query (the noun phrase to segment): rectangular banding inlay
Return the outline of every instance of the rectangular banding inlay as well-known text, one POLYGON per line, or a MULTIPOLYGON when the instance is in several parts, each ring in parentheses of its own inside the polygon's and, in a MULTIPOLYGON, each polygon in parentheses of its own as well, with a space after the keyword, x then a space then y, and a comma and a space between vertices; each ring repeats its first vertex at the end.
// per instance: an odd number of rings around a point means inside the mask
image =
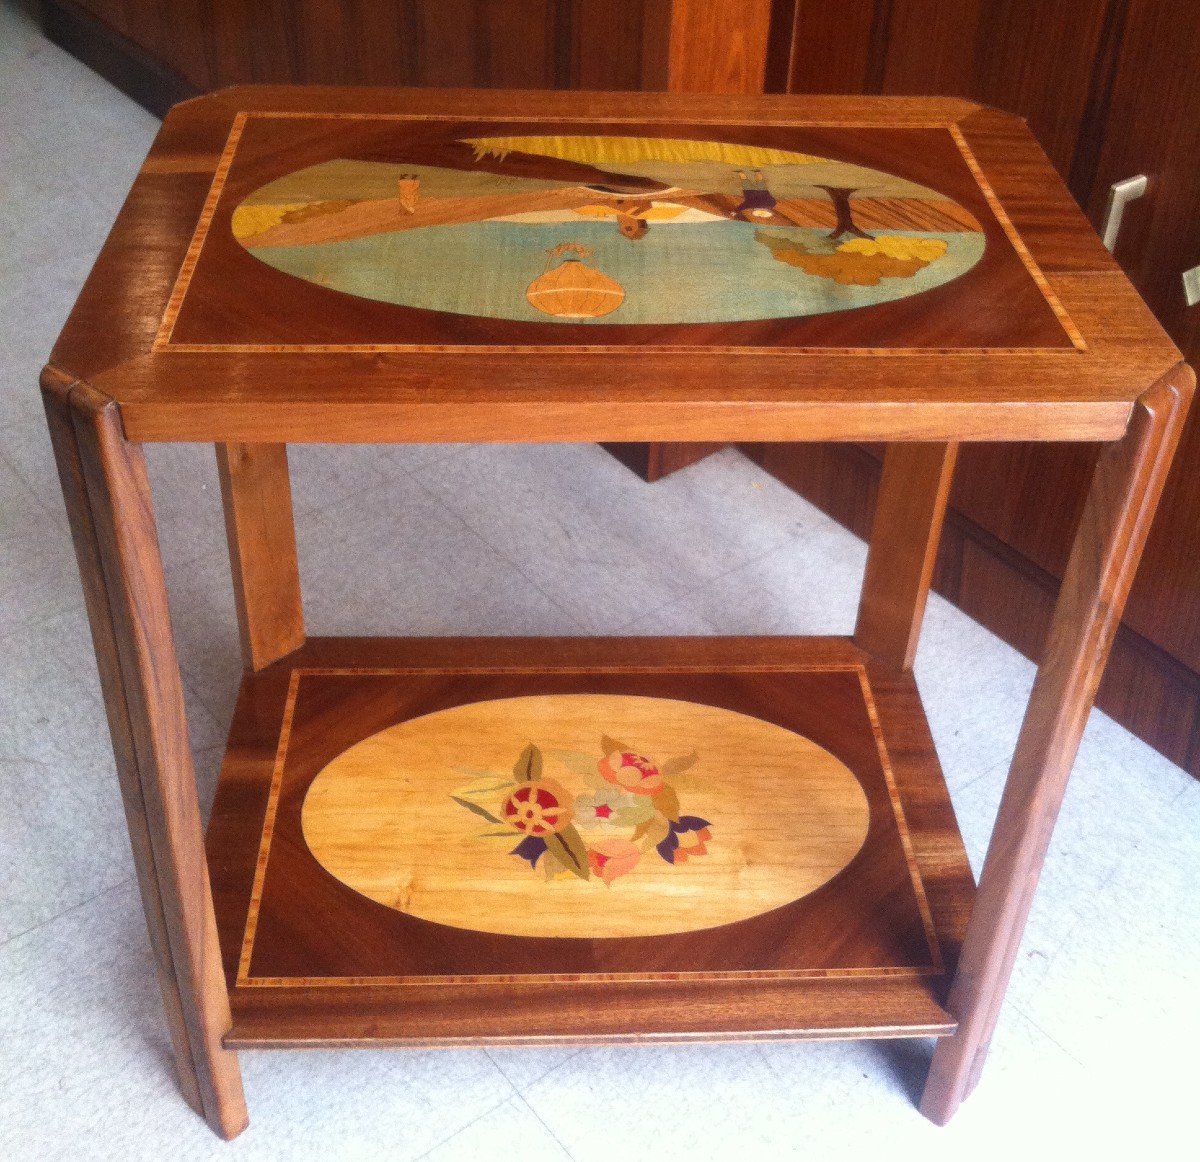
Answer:
POLYGON ((936 975, 944 968, 884 745, 861 668, 850 666, 741 672, 488 673, 297 670, 293 675, 236 975, 241 987, 425 983, 429 981, 706 978, 936 975), (513 851, 530 836, 504 823, 510 783, 530 742, 538 751, 539 779, 570 805, 572 842, 554 842, 534 861, 513 851), (394 801, 365 812, 343 795, 385 800, 398 792, 421 819, 396 818, 394 801), (714 922, 681 926, 675 905, 655 906, 656 893, 674 891, 688 899, 687 911, 714 922), (622 753, 641 761, 650 795, 627 793, 635 769, 612 772, 622 753), (597 825, 595 809, 624 813, 618 826, 597 825), (571 848, 581 849, 588 874, 570 870, 571 848), (330 789, 309 792, 323 770, 330 789), (481 877, 479 892, 470 893, 471 868, 481 877), (348 780, 331 779, 343 763, 348 780))

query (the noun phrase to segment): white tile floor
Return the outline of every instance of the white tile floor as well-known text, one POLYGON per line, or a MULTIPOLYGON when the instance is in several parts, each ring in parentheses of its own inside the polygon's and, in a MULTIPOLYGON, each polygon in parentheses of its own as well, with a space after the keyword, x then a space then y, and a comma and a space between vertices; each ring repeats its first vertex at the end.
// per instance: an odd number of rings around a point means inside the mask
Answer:
MULTIPOLYGON (((513 1051, 243 1053, 252 1126, 232 1145, 221 1145, 175 1095, 71 552, 36 389, 36 375, 157 123, 39 35, 7 0, 0 0, 0 530, 0 1151, 6 1158, 447 1159, 858 1159, 882 1147, 895 1157, 1196 1157, 1194 1048, 1200 1028, 1200 785, 1102 716, 1093 714, 983 1084, 948 1129, 935 1130, 909 1104, 929 1046, 912 1043, 513 1051)), ((594 447, 296 448, 293 463, 308 618, 314 632, 844 632, 850 627, 865 553, 859 543, 731 450, 650 488, 594 447)), ((150 453, 199 769, 209 795, 239 666, 211 452, 178 446, 150 453)), ((936 598, 930 608, 918 671, 973 861, 979 867, 1032 672, 1025 660, 936 598)))

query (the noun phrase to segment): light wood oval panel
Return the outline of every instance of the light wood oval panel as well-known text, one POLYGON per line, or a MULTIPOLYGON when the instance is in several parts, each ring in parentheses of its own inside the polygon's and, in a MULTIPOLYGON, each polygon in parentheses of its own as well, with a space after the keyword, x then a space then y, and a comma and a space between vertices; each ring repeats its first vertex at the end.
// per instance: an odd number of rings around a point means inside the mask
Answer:
POLYGON ((855 775, 835 756, 800 735, 750 716, 684 701, 609 695, 547 695, 468 704, 406 721, 355 744, 323 768, 308 790, 301 815, 304 837, 314 857, 337 879, 368 898, 411 915, 457 928, 528 937, 635 937, 691 931, 742 920, 789 903, 826 883, 852 860, 866 838, 870 809, 855 775))

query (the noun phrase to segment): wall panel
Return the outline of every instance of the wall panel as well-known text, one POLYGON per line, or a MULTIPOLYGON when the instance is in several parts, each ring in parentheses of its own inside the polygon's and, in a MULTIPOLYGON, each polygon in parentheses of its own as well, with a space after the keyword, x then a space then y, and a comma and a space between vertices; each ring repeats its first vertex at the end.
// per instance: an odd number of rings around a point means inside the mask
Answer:
MULTIPOLYGON (((1200 17, 1195 0, 854 0, 835 5, 798 0, 789 91, 922 93, 964 96, 1023 115, 1095 224, 1101 222, 1110 183, 1141 172, 1150 176, 1150 191, 1127 211, 1117 257, 1193 365, 1200 357, 1200 307, 1186 307, 1179 274, 1200 261, 1200 17)), ((1079 515, 1095 455, 1093 449, 1065 446, 964 446, 960 456, 937 587, 959 605, 1022 650, 1035 656, 1079 515)), ((1152 531, 1100 699, 1101 705, 1189 770, 1200 775, 1200 413, 1193 412, 1152 531)), ((861 450, 793 447, 755 453, 771 471, 854 527, 862 526, 864 480, 874 479, 861 450)))
MULTIPOLYGON (((47 31, 79 23, 81 11, 197 91, 250 82, 491 87, 629 89, 663 86, 672 6, 660 0, 206 0, 45 0, 47 31)), ((726 14, 770 9, 770 0, 738 0, 738 8, 722 5, 712 11, 726 14)), ((766 33, 766 21, 757 17, 745 47, 752 54, 766 33)))
POLYGON ((839 3, 830 3, 826 0, 796 0, 795 7, 791 55, 787 86, 789 92, 839 94, 868 92, 868 76, 872 58, 872 30, 878 0, 845 0, 839 3))

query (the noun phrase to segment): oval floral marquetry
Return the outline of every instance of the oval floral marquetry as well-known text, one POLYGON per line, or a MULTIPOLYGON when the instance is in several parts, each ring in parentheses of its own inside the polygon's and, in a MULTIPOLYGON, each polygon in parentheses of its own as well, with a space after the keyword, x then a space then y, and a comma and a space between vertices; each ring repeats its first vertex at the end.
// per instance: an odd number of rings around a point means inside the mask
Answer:
POLYGON ((232 232, 251 254, 278 270, 349 295, 415 308, 505 320, 608 324, 708 323, 807 316, 868 306, 922 293, 961 276, 981 259, 986 238, 973 214, 942 193, 875 169, 780 149, 693 140, 608 136, 471 138, 409 147, 397 161, 331 160, 288 174, 256 190, 235 209, 232 232))
POLYGON ((338 880, 370 899, 422 919, 466 929, 531 937, 632 937, 690 931, 745 920, 815 891, 850 863, 866 839, 869 814, 865 793, 853 773, 835 756, 798 734, 747 715, 683 701, 611 695, 547 695, 469 704, 404 722, 357 743, 328 764, 311 783, 302 808, 303 835, 314 857, 338 880))

